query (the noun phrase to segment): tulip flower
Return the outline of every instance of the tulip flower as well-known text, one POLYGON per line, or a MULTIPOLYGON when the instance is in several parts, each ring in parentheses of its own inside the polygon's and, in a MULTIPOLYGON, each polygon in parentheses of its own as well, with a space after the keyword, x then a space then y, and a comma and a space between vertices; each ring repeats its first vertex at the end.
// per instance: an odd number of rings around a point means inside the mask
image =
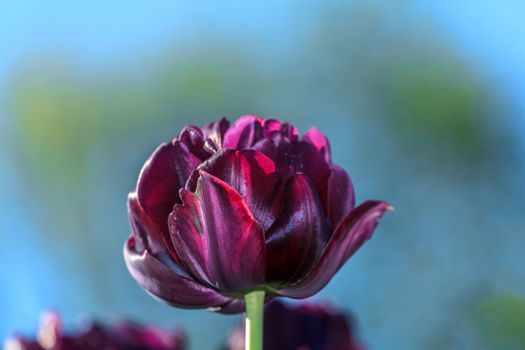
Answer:
POLYGON ((149 326, 144 326, 128 321, 122 321, 111 326, 94 323, 88 324, 78 332, 67 334, 63 333, 59 316, 54 313, 44 313, 41 319, 41 325, 35 340, 20 336, 12 337, 5 342, 4 350, 98 350, 102 349, 121 350, 181 350, 185 348, 183 334, 179 331, 170 332, 149 326))
MULTIPOLYGON (((264 345, 263 350, 365 350, 357 339, 346 314, 326 305, 308 302, 293 306, 288 306, 280 301, 272 301, 265 306, 264 331, 263 330, 264 345)), ((228 340, 225 350, 245 350, 244 337, 245 325, 241 324, 233 330, 228 340)))
POLYGON ((247 316, 255 315, 248 328, 258 329, 262 324, 261 315, 264 301, 277 296, 303 298, 316 294, 371 235, 383 213, 391 207, 384 201, 367 201, 356 207, 353 187, 347 172, 332 162, 329 142, 317 128, 311 128, 301 138, 295 126, 275 120, 245 115, 231 125, 225 118, 201 128, 187 125, 173 141, 162 144, 154 151, 141 170, 135 190, 128 197, 128 208, 132 232, 124 247, 124 255, 130 273, 144 289, 154 296, 174 306, 185 308, 206 308, 225 313, 236 313, 247 309, 247 316))

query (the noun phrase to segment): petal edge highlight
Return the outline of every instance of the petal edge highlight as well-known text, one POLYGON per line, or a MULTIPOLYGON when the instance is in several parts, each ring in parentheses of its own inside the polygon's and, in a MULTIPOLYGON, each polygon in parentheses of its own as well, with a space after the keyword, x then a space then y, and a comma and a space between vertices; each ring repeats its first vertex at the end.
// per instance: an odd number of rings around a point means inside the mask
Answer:
POLYGON ((196 273, 205 273, 201 277, 215 288, 224 291, 240 291, 252 288, 263 282, 266 274, 264 237, 261 225, 257 222, 241 195, 222 180, 200 169, 200 175, 195 193, 184 191, 184 204, 175 206, 174 210, 169 219, 170 234, 176 250, 182 262, 196 273), (186 242, 195 242, 188 250, 184 249, 186 242), (200 261, 200 266, 192 266, 195 261, 200 261))
POLYGON ((189 275, 173 262, 173 266, 168 266, 152 255, 146 250, 141 253, 135 252, 134 237, 129 237, 124 246, 124 257, 128 270, 141 287, 146 290, 149 294, 162 301, 174 306, 182 308, 196 309, 218 307, 231 301, 231 299, 221 295, 217 292, 198 283, 192 279, 189 275))
POLYGON ((374 230, 385 211, 394 209, 388 203, 380 201, 366 201, 357 207, 348 214, 338 227, 328 243, 321 257, 308 276, 294 285, 288 288, 281 289, 278 294, 294 298, 304 298, 313 295, 322 289, 342 266, 366 240, 370 238, 374 230))

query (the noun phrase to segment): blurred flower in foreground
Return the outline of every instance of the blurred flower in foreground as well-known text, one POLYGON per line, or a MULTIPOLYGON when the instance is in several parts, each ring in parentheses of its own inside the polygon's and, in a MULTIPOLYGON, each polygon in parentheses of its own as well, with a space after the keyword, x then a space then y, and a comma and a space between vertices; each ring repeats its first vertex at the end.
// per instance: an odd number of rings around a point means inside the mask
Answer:
POLYGON ((40 329, 36 340, 31 340, 18 336, 7 340, 4 346, 4 350, 98 350, 102 349, 113 350, 179 350, 184 349, 184 337, 181 331, 170 332, 147 326, 143 326, 127 321, 123 321, 112 326, 108 326, 92 323, 77 333, 63 334, 59 316, 53 313, 47 313, 42 316, 40 329))
POLYGON ((129 271, 142 287, 155 296, 175 306, 187 308, 210 308, 217 311, 234 313, 244 310, 243 297, 254 290, 266 293, 267 299, 278 295, 299 298, 311 296, 323 288, 337 271, 371 235, 383 213, 392 207, 381 201, 367 201, 355 208, 353 186, 345 170, 332 163, 329 142, 317 128, 311 128, 300 138, 296 128, 287 123, 244 115, 232 125, 224 118, 201 129, 194 126, 186 126, 177 138, 158 147, 142 168, 135 191, 129 195, 128 204, 132 233, 125 245, 124 254, 129 271))
MULTIPOLYGON (((271 350, 362 350, 366 349, 357 341, 345 314, 324 305, 311 302, 303 303, 296 306, 289 306, 277 301, 271 301, 265 308, 264 331, 264 349, 271 350)), ((244 323, 234 329, 228 340, 226 350, 244 350, 244 323)))

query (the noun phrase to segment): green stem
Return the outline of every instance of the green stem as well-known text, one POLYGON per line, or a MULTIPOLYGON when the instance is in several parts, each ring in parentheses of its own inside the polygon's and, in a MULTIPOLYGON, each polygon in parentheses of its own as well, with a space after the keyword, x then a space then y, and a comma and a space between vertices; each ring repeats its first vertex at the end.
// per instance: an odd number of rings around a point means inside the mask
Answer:
POLYGON ((254 291, 245 295, 246 313, 245 342, 245 350, 262 350, 263 342, 263 335, 264 301, 265 291, 254 291))

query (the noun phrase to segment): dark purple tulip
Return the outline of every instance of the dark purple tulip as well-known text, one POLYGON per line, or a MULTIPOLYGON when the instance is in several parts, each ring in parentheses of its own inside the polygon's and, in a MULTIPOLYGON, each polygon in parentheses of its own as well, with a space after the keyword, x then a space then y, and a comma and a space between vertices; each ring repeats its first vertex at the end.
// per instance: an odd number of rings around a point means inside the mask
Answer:
MULTIPOLYGON (((345 314, 327 306, 310 302, 294 306, 289 306, 277 301, 272 301, 266 305, 265 310, 263 344, 265 350, 361 350, 365 349, 356 339, 345 314)), ((226 350, 245 350, 244 335, 244 325, 242 324, 233 331, 228 341, 226 350)))
POLYGON ((80 331, 69 334, 62 333, 60 318, 55 313, 48 313, 43 316, 37 338, 33 340, 18 336, 7 340, 4 349, 9 350, 180 350, 184 349, 184 336, 180 331, 170 332, 148 326, 142 326, 129 321, 125 321, 109 326, 93 323, 87 325, 80 331))
POLYGON ((177 138, 158 147, 142 168, 135 191, 129 195, 128 206, 132 232, 124 247, 124 255, 129 271, 142 287, 154 296, 177 307, 190 308, 207 308, 227 313, 241 312, 244 307, 243 294, 254 289, 264 290, 269 298, 276 296, 299 298, 311 296, 324 287, 338 270, 371 235, 383 213, 391 207, 384 201, 367 201, 355 207, 352 183, 344 170, 332 163, 328 140, 317 128, 311 128, 301 138, 296 128, 287 123, 245 115, 231 125, 224 118, 203 128, 186 126, 177 138))

